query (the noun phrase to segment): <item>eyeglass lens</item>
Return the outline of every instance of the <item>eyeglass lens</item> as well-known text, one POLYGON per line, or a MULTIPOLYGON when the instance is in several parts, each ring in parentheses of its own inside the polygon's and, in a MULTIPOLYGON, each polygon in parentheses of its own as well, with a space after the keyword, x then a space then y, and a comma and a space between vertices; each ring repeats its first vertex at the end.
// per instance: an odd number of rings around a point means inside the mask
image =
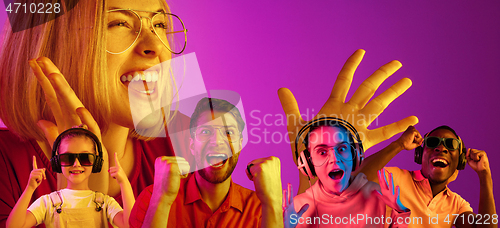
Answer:
POLYGON ((455 150, 459 148, 460 144, 459 140, 454 138, 443 138, 432 136, 425 138, 425 146, 431 148, 435 148, 437 147, 443 142, 444 147, 450 150, 455 150))
POLYGON ((216 128, 209 126, 205 126, 203 127, 199 127, 195 132, 195 136, 197 141, 204 142, 209 141, 211 137, 218 132, 222 135, 224 139, 230 141, 230 142, 234 142, 240 139, 240 135, 241 135, 238 129, 234 127, 226 127, 216 128))
POLYGON ((186 45, 186 31, 179 17, 173 14, 161 13, 157 13, 150 19, 147 17, 142 17, 151 22, 146 25, 152 27, 145 27, 143 31, 141 31, 142 20, 140 16, 133 11, 123 9, 125 10, 115 10, 108 12, 107 35, 107 50, 112 53, 120 53, 125 51, 133 45, 138 38, 140 34, 148 32, 154 32, 161 41, 172 53, 177 54, 181 53, 184 49, 186 45))
POLYGON ((58 155, 60 160, 61 166, 73 166, 77 158, 81 166, 92 166, 94 162, 96 157, 95 154, 87 153, 66 153, 58 155))
POLYGON ((320 147, 313 149, 311 156, 312 161, 315 166, 322 166, 331 156, 334 150, 334 155, 338 157, 335 159, 341 159, 345 161, 352 161, 353 159, 352 148, 350 144, 343 143, 333 147, 320 147))

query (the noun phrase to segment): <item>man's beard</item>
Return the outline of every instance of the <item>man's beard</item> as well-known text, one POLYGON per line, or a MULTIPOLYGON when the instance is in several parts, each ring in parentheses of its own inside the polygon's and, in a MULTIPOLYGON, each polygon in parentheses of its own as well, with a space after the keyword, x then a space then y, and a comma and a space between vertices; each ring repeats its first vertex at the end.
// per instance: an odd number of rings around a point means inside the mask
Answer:
MULTIPOLYGON (((218 184, 223 182, 227 180, 231 175, 234 170, 237 163, 239 157, 239 153, 238 153, 233 154, 226 162, 229 167, 224 171, 222 170, 218 170, 216 171, 210 170, 210 166, 199 170, 198 172, 202 178, 209 182, 210 183, 214 184, 218 184)), ((202 167, 204 161, 200 159, 200 160, 197 161, 199 167, 202 167)))

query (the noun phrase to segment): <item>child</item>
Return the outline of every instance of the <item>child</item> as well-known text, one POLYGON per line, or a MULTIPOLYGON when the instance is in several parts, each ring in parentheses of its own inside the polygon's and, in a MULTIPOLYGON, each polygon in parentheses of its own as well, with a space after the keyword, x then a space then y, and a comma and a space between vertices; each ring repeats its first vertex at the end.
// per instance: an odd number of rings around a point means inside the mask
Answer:
POLYGON ((119 163, 115 152, 115 166, 109 169, 109 173, 120 184, 123 201, 124 211, 112 197, 90 190, 88 184, 91 173, 98 173, 101 169, 103 158, 101 145, 98 138, 91 132, 83 128, 71 128, 60 134, 54 143, 51 162, 53 171, 60 173, 67 179, 67 188, 39 197, 28 209, 28 205, 35 189, 40 185, 45 177, 45 168, 38 169, 35 157, 33 159, 33 170, 30 175, 30 179, 22 195, 11 212, 7 221, 7 227, 30 227, 44 223, 47 228, 54 227, 108 227, 108 221, 114 226, 123 227, 129 227, 128 223, 130 212, 135 201, 129 181, 119 163))
POLYGON ((398 224, 404 226, 403 221, 410 214, 409 210, 399 202, 399 189, 395 189, 390 176, 386 181, 381 173, 379 177, 385 184, 381 184, 382 196, 376 191, 380 189, 376 183, 367 180, 364 174, 352 175, 363 159, 363 148, 357 132, 352 125, 341 119, 327 117, 315 120, 304 127, 299 133, 297 139, 310 128, 304 142, 307 149, 303 151, 297 160, 299 168, 303 173, 311 178, 317 176, 319 180, 304 193, 298 195, 291 200, 290 193, 292 189, 285 191, 285 226, 292 227, 298 224, 298 227, 381 227, 398 224), (391 217, 386 217, 386 204, 394 209, 391 217), (296 215, 295 211, 300 211, 296 215))

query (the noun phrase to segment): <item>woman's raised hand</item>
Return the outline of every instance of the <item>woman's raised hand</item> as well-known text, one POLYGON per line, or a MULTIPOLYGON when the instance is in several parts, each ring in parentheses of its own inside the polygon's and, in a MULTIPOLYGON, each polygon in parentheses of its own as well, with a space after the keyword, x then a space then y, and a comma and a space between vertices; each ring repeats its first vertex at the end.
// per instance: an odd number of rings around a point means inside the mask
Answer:
MULTIPOLYGON (((319 112, 313 119, 324 117, 335 117, 347 120, 355 127, 361 138, 365 150, 383 141, 388 139, 394 135, 405 130, 410 125, 414 125, 419 122, 416 116, 410 116, 388 125, 371 130, 367 128, 384 110, 390 103, 406 91, 412 85, 411 80, 407 78, 403 78, 369 102, 368 102, 382 83, 402 66, 399 61, 394 60, 382 66, 362 83, 348 102, 345 101, 352 81, 354 73, 366 52, 360 49, 347 59, 337 78, 329 97, 319 112)), ((278 93, 283 109, 287 117, 287 126, 292 148, 294 151, 294 144, 297 133, 306 123, 301 117, 297 101, 291 91, 286 88, 280 88, 278 93)))
POLYGON ((99 128, 89 112, 85 110, 83 105, 57 67, 53 64, 51 60, 45 57, 41 57, 28 62, 44 92, 46 102, 52 112, 56 123, 45 120, 41 120, 37 123, 43 131, 50 145, 54 142, 58 135, 63 131, 72 127, 81 125, 82 123, 88 126, 90 130, 100 138, 101 137, 99 128))
MULTIPOLYGON (((77 126, 86 125, 90 131, 94 133, 102 142, 101 132, 97 123, 88 110, 84 108, 82 103, 57 67, 54 64, 51 60, 45 57, 39 57, 41 58, 29 60, 29 64, 44 92, 46 102, 52 112, 56 123, 46 120, 39 120, 37 124, 42 130, 51 148, 55 140, 59 134, 68 129, 77 126)), ((97 178, 91 178, 90 183, 92 189, 107 193, 108 185, 103 183, 108 183, 109 177, 105 171, 97 178), (101 183, 100 185, 92 186, 94 183, 101 183)), ((104 163, 102 169, 107 170, 109 165, 108 154, 104 145, 102 148, 104 163)), ((58 188, 65 187, 65 182, 58 181, 58 188)))

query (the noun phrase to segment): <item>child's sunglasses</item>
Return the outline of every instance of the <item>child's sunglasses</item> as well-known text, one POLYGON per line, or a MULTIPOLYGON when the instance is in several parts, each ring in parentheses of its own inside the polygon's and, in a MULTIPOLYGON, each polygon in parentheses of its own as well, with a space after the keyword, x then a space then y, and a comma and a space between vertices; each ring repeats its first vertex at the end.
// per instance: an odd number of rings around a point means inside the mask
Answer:
POLYGON ((424 137, 424 145, 429 148, 435 148, 437 147, 443 142, 444 147, 448 149, 449 150, 455 150, 459 149, 460 143, 460 142, 458 139, 454 138, 442 138, 434 136, 424 137))
POLYGON ((96 155, 91 153, 66 153, 62 154, 59 154, 59 159, 61 166, 73 166, 74 163, 77 158, 81 166, 93 166, 94 163, 96 159, 96 155))

